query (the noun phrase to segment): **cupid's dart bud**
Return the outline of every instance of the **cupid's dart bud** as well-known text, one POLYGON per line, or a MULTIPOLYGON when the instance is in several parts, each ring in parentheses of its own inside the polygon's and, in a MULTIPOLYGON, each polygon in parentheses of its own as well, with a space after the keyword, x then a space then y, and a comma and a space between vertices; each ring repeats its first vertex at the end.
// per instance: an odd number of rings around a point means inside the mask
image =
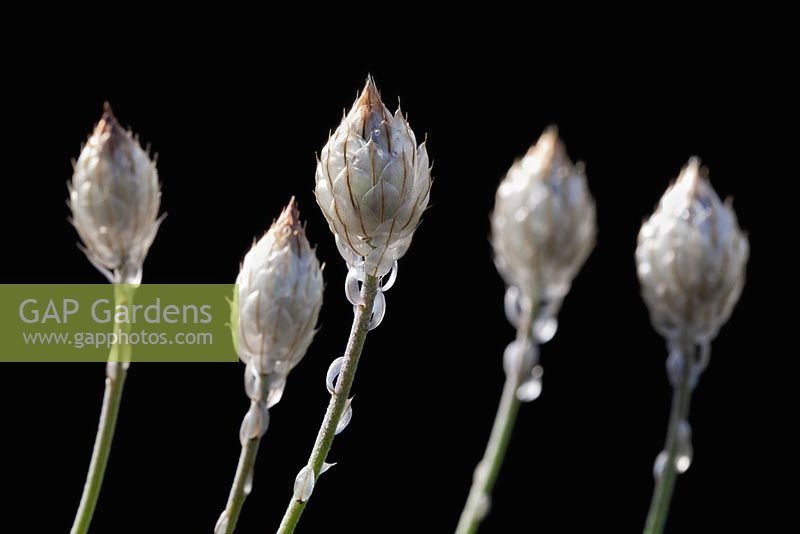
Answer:
POLYGON ((366 274, 379 277, 388 273, 394 262, 404 255, 410 245, 415 230, 428 203, 432 181, 425 142, 417 146, 414 133, 399 109, 392 115, 382 101, 371 76, 359 97, 323 149, 317 165, 315 190, 317 201, 334 234, 339 251, 350 267, 364 266, 366 274))
POLYGON ((566 295, 573 279, 594 247, 596 234, 594 201, 589 193, 582 164, 575 165, 570 161, 554 127, 547 129, 523 158, 515 162, 498 188, 492 218, 492 240, 497 268, 509 286, 518 288, 530 302, 561 300, 566 295))
POLYGON ((642 290, 642 295, 649 309, 653 325, 660 334, 674 342, 680 335, 700 344, 710 342, 729 317, 741 293, 745 279, 745 269, 749 251, 748 240, 740 229, 730 201, 722 202, 709 183, 705 169, 701 169, 699 158, 692 158, 682 170, 677 180, 663 195, 655 212, 640 228, 636 253, 637 271, 642 290))
POLYGON ((143 263, 159 227, 160 188, 155 164, 131 133, 121 127, 106 104, 105 112, 83 149, 75 165, 74 172, 69 188, 69 205, 72 212, 72 221, 84 244, 87 257, 112 283, 140 283, 143 263))
MULTIPOLYGON (((262 386, 267 389, 265 398, 269 395, 269 405, 275 404, 280 398, 286 378, 293 367, 300 362, 312 341, 323 298, 323 283, 322 270, 316 256, 307 239, 293 198, 264 236, 256 242, 246 255, 237 278, 238 290, 232 309, 235 341, 240 359, 252 369, 247 378, 264 377, 262 386)), ((251 397, 262 397, 262 391, 247 391, 251 397)))

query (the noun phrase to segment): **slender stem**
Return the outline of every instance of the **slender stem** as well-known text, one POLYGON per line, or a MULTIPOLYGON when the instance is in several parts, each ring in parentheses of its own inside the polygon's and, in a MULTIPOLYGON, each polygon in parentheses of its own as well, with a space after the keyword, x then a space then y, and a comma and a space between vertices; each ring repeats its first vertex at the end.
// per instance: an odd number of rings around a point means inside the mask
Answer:
POLYGON ((676 463, 679 441, 679 427, 681 422, 687 419, 689 411, 691 394, 692 390, 690 385, 691 367, 690 363, 694 348, 688 343, 684 343, 682 348, 684 361, 679 383, 674 387, 672 403, 665 449, 667 456, 662 472, 656 479, 652 500, 644 531, 645 534, 662 534, 665 525, 677 476, 676 463))
POLYGON ((246 441, 242 447, 240 456, 235 475, 225 510, 223 513, 227 515, 226 527, 219 533, 230 534, 234 532, 246 495, 245 488, 253 470, 257 453, 260 443, 260 436, 246 441))
POLYGON ((520 405, 516 392, 520 384, 517 378, 510 374, 506 379, 503 391, 491 433, 483 458, 476 469, 472 486, 456 530, 456 534, 473 534, 477 531, 480 524, 487 511, 489 497, 499 474, 510 440, 520 405))
MULTIPOLYGON (((107 367, 107 376, 105 380, 105 389, 95 442, 79 507, 70 534, 87 534, 99 496, 111 448, 130 356, 130 345, 123 343, 120 334, 128 334, 131 325, 115 323, 114 331, 116 339, 110 351, 107 367)), ((115 305, 132 303, 135 286, 129 285, 115 284, 115 305)))
MULTIPOLYGON (((487 513, 490 502, 490 496, 497 479, 510 442, 519 409, 521 403, 517 396, 517 391, 524 377, 522 373, 508 372, 498 408, 484 456, 476 468, 471 488, 456 529, 456 534, 473 534, 477 532, 481 522, 487 513)), ((532 324, 537 310, 527 305, 522 311, 517 332, 517 340, 532 340, 532 324)))
MULTIPOLYGON (((338 422, 344 411, 366 337, 377 290, 378 278, 367 275, 361 290, 361 296, 363 304, 356 307, 355 315, 339 376, 310 456, 308 463, 312 468, 316 479, 319 475, 332 444, 338 422)), ((278 531, 279 534, 289 534, 293 532, 306 505, 306 501, 301 501, 293 497, 286 511, 278 531)))

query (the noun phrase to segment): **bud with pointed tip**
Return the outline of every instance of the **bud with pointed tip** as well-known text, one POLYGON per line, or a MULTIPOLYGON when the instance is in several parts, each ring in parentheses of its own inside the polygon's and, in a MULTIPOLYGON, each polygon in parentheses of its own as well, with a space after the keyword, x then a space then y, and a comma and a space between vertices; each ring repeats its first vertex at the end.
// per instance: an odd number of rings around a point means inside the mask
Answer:
POLYGON ((313 338, 323 296, 323 284, 322 269, 316 256, 307 239, 293 198, 264 236, 254 244, 244 259, 237 279, 238 289, 232 308, 232 325, 238 325, 234 332, 234 342, 241 360, 252 367, 258 375, 269 375, 271 384, 283 382, 290 371, 304 356, 313 338))
POLYGON ((709 183, 705 169, 701 169, 699 158, 692 158, 682 170, 677 180, 663 195, 655 212, 640 228, 636 253, 637 271, 644 299, 649 309, 653 324, 657 331, 668 339, 675 340, 682 334, 699 343, 710 341, 729 317, 742 291, 749 248, 748 240, 740 229, 730 201, 722 202, 709 183))
POLYGON ((84 243, 87 258, 114 283, 140 283, 143 263, 157 232, 159 224, 160 188, 155 164, 131 133, 121 128, 107 104, 104 114, 84 147, 76 163, 69 189, 69 204, 72 214, 72 222, 84 243))
POLYGON ((566 295, 573 279, 594 247, 596 231, 594 202, 588 190, 583 166, 570 161, 554 127, 546 130, 524 157, 513 164, 497 190, 495 206, 491 219, 492 240, 497 268, 509 286, 517 287, 529 301, 561 299, 566 295))
POLYGON ((394 261, 403 256, 409 247, 415 230, 428 203, 432 181, 425 142, 417 146, 414 133, 399 108, 393 116, 382 102, 372 78, 368 78, 364 89, 325 146, 317 163, 315 192, 318 203, 334 234, 339 251, 351 268, 364 264, 366 275, 383 276, 389 271, 394 261))

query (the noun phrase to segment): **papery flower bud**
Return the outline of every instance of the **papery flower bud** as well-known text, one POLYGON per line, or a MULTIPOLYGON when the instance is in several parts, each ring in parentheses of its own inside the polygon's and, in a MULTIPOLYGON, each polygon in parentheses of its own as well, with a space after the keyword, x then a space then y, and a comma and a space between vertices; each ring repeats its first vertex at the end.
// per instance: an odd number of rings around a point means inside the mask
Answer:
POLYGON ((155 164, 131 133, 121 128, 107 104, 104 114, 84 147, 74 167, 74 172, 69 188, 69 205, 72 212, 72 221, 85 246, 85 252, 92 263, 114 283, 139 283, 145 258, 159 227, 160 188, 155 164))
POLYGON ((241 360, 252 367, 260 375, 269 375, 272 383, 280 383, 304 356, 313 338, 323 296, 323 284, 322 269, 306 236, 293 198, 264 236, 254 244, 245 257, 237 278, 238 292, 234 299, 231 323, 234 327, 234 342, 241 360))
POLYGON ((547 129, 523 158, 514 163, 498 188, 491 223, 496 266, 508 285, 519 289, 528 300, 559 300, 566 295, 573 279, 593 248, 596 234, 594 201, 589 193, 583 167, 570 161, 554 127, 547 129))
POLYGON ((368 78, 363 91, 323 149, 317 163, 315 192, 318 203, 334 234, 339 251, 350 267, 358 267, 363 263, 367 274, 381 277, 389 271, 394 261, 403 256, 409 247, 415 230, 428 203, 432 181, 425 142, 417 146, 415 136, 399 107, 393 116, 382 102, 372 78, 368 78))
POLYGON ((740 229, 730 201, 722 202, 708 181, 705 169, 701 169, 699 158, 692 158, 682 170, 677 180, 663 195, 655 212, 640 228, 636 253, 637 271, 644 299, 649 309, 653 324, 657 331, 671 341, 685 335, 699 343, 710 341, 729 317, 742 291, 749 248, 748 240, 740 229))

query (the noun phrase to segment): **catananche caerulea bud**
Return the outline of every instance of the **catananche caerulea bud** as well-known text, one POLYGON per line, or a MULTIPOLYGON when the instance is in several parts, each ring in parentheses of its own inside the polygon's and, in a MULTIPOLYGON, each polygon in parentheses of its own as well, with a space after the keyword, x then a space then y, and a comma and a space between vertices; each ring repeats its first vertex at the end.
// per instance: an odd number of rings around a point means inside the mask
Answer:
POLYGON ((393 262, 403 256, 409 247, 415 230, 428 203, 432 181, 425 143, 418 145, 414 133, 399 108, 393 115, 383 103, 372 78, 368 78, 364 89, 322 150, 317 165, 315 190, 317 201, 334 234, 339 251, 350 267, 359 267, 363 264, 366 275, 383 276, 391 269, 393 262))
POLYGON ((160 188, 155 164, 131 133, 121 128, 107 104, 104 114, 83 148, 75 166, 69 189, 69 204, 72 214, 72 221, 84 244, 87 258, 114 283, 140 283, 143 263, 159 227, 160 188))
MULTIPOLYGON (((232 308, 232 322, 235 342, 240 359, 251 368, 253 377, 260 377, 264 387, 270 390, 270 406, 279 400, 285 380, 291 369, 300 362, 312 341, 323 298, 323 285, 322 268, 306 236, 293 198, 264 236, 255 243, 244 259, 237 279, 238 289, 232 308)), ((247 391, 251 397, 258 397, 260 393, 247 391)))
POLYGON ((669 340, 676 340, 682 335, 698 343, 709 342, 728 319, 741 293, 745 279, 745 269, 749 251, 748 240, 740 229, 730 201, 722 202, 710 184, 698 158, 692 158, 682 170, 677 180, 663 195, 655 212, 640 228, 635 258, 643 297, 649 309, 653 324, 657 331, 669 340))
POLYGON ((551 127, 546 130, 523 158, 515 162, 499 186, 491 219, 492 232, 491 237, 497 268, 509 286, 516 287, 529 302, 560 300, 566 295, 573 279, 593 249, 596 235, 595 204, 590 194, 582 164, 574 165, 568 157, 555 128, 551 127))

